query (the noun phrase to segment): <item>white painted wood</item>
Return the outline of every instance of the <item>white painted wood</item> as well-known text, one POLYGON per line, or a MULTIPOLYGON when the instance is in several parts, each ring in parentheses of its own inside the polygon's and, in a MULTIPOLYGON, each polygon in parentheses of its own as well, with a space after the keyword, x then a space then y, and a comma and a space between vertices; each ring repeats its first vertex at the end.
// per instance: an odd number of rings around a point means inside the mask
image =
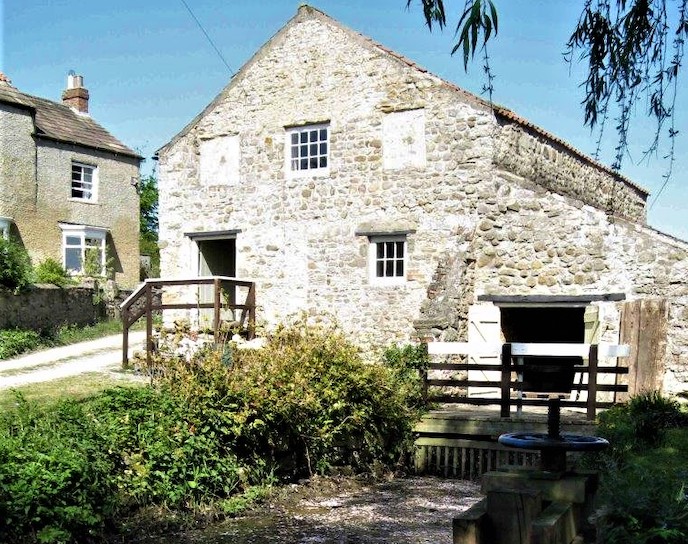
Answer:
POLYGON ((501 344, 483 344, 464 342, 430 342, 428 345, 428 353, 435 355, 446 355, 450 354, 461 355, 471 355, 475 357, 489 357, 500 356, 501 352, 501 344))
MULTIPOLYGON (((491 304, 470 305, 468 315, 468 343, 472 345, 492 345, 498 349, 486 353, 474 352, 468 354, 468 364, 490 364, 499 365, 501 361, 501 315, 499 307, 491 304)), ((499 381, 501 377, 501 371, 468 371, 468 379, 478 381, 499 381)), ((468 396, 478 396, 488 398, 500 398, 500 388, 476 388, 468 387, 468 396)))
MULTIPOLYGON (((428 347, 428 353, 434 355, 467 355, 473 358, 489 358, 500 357, 502 347, 501 343, 494 344, 486 343, 456 342, 429 342, 428 347)), ((578 356, 587 358, 590 350, 590 344, 534 343, 512 343, 512 356, 578 356)), ((598 344, 598 358, 626 357, 630 355, 630 345, 598 344)))

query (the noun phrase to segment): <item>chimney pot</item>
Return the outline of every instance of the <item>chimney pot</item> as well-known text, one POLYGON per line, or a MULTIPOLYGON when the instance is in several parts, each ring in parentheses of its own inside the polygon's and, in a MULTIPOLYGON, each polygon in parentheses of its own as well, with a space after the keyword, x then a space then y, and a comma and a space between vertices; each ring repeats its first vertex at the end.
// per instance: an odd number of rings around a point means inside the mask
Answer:
POLYGON ((67 79, 67 88, 62 94, 62 100, 64 104, 81 113, 88 113, 89 91, 83 87, 83 76, 70 73, 67 79))

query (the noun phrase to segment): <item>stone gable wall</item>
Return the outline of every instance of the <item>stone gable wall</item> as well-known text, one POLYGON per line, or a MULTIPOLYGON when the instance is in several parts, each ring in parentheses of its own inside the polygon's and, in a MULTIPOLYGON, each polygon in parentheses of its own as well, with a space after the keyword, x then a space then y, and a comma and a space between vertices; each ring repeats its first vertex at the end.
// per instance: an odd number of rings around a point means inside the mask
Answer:
MULTIPOLYGON (((255 57, 197 122, 160 152, 160 230, 162 277, 195 276, 196 246, 184 233, 207 231, 237 231, 237 276, 257 281, 258 318, 270 325, 298 312, 337 319, 345 331, 369 349, 419 337, 466 340, 468 307, 482 294, 584 294, 625 293, 628 299, 653 296, 671 298, 670 365, 687 383, 686 368, 686 250, 685 245, 645 229, 643 195, 625 184, 614 201, 616 215, 639 220, 635 223, 608 217, 605 189, 613 178, 510 126, 499 125, 490 111, 458 94, 444 82, 392 58, 357 37, 318 18, 306 18, 288 28, 255 57), (285 171, 285 126, 330 122, 330 175, 291 177, 285 171), (393 286, 373 285, 368 278, 368 239, 365 232, 405 230, 408 234, 408 282, 393 286), (392 169, 384 169, 385 114, 422 109, 425 126, 425 163, 395 159, 392 169), (239 135, 239 181, 199 182, 200 143, 230 135, 239 135), (603 187, 599 197, 593 193, 596 186, 603 187)), ((618 306, 601 305, 601 315, 607 324, 606 341, 618 339, 618 306)))
POLYGON ((352 39, 348 33, 313 19, 295 26, 257 60, 192 130, 160 154, 162 274, 165 278, 193 274, 194 248, 184 232, 241 229, 237 239, 237 276, 255 279, 262 318, 272 323, 293 313, 331 314, 363 343, 386 343, 414 336, 413 325, 440 256, 457 254, 473 227, 475 210, 482 196, 493 193, 490 170, 491 135, 496 126, 490 113, 458 100, 440 80, 418 71, 352 39), (368 237, 356 234, 362 226, 383 228, 400 221, 416 232, 408 235, 409 282, 397 287, 368 284, 368 237), (425 109, 426 167, 383 169, 383 122, 387 112, 425 109), (285 176, 285 128, 307 122, 330 122, 330 176, 285 176), (199 179, 199 142, 227 134, 240 134, 241 177, 239 186, 226 184, 202 185, 199 179))
POLYGON ((32 135, 34 126, 31 113, 25 109, 15 107, 11 105, 0 103, 0 216, 9 217, 15 220, 33 211, 35 207, 36 174, 35 159, 35 144, 32 135))

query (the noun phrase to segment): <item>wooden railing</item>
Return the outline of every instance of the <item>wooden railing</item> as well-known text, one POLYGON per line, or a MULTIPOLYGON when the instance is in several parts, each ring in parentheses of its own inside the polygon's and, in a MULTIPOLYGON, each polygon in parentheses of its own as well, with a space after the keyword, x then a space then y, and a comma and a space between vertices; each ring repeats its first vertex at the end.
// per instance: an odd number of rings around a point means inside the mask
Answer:
POLYGON ((628 367, 599 365, 599 358, 627 357, 630 351, 628 346, 601 344, 537 344, 507 343, 502 345, 472 344, 457 342, 429 342, 427 351, 431 355, 459 355, 483 358, 491 358, 496 362, 478 363, 430 362, 428 371, 439 370, 465 372, 469 375, 464 379, 429 379, 425 372, 425 393, 428 398, 428 387, 446 388, 447 387, 484 390, 489 389, 498 393, 488 398, 472 395, 435 395, 427 399, 434 402, 474 405, 499 405, 501 417, 509 417, 513 405, 519 413, 523 406, 547 406, 547 398, 523 398, 526 385, 523 381, 524 358, 553 357, 574 357, 587 358, 587 364, 577 364, 570 369, 579 379, 570 384, 570 390, 575 392, 586 391, 588 397, 584 400, 562 399, 561 406, 585 409, 588 419, 594 419, 598 409, 611 407, 615 402, 598 400, 598 392, 626 393, 629 389, 625 384, 598 384, 598 375, 609 374, 619 376, 628 373, 628 367), (471 379, 472 370, 486 373, 489 379, 471 379), (583 383, 583 375, 587 375, 587 383, 583 383))
POLYGON ((135 290, 119 307, 123 324, 123 355, 122 364, 125 369, 128 365, 128 335, 130 326, 142 317, 146 316, 146 360, 150 367, 153 348, 153 313, 170 309, 213 309, 213 336, 215 343, 219 339, 221 324, 221 313, 222 309, 242 311, 238 320, 240 330, 246 331, 247 339, 252 339, 255 333, 256 291, 254 282, 231 277, 217 276, 168 280, 162 279, 148 279, 135 290), (183 303, 179 302, 163 303, 163 296, 165 287, 213 285, 213 302, 205 302, 183 303), (238 287, 246 289, 246 296, 242 305, 233 301, 233 296, 228 302, 222 301, 222 293, 238 287))

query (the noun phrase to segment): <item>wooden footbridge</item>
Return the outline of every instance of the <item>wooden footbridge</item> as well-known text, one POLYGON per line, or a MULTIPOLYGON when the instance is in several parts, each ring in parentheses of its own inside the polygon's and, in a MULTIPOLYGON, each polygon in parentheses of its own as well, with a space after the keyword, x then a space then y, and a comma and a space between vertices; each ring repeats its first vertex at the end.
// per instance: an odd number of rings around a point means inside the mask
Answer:
POLYGON ((256 282, 231 277, 219 276, 209 276, 185 279, 148 279, 137 288, 119 307, 123 324, 123 357, 122 364, 125 369, 128 364, 128 333, 131 326, 143 316, 146 321, 146 358, 149 368, 151 364, 151 355, 155 348, 153 336, 153 316, 166 310, 184 310, 198 312, 211 310, 210 328, 215 342, 219 340, 223 323, 230 323, 233 329, 252 340, 255 333, 256 305, 256 282))

